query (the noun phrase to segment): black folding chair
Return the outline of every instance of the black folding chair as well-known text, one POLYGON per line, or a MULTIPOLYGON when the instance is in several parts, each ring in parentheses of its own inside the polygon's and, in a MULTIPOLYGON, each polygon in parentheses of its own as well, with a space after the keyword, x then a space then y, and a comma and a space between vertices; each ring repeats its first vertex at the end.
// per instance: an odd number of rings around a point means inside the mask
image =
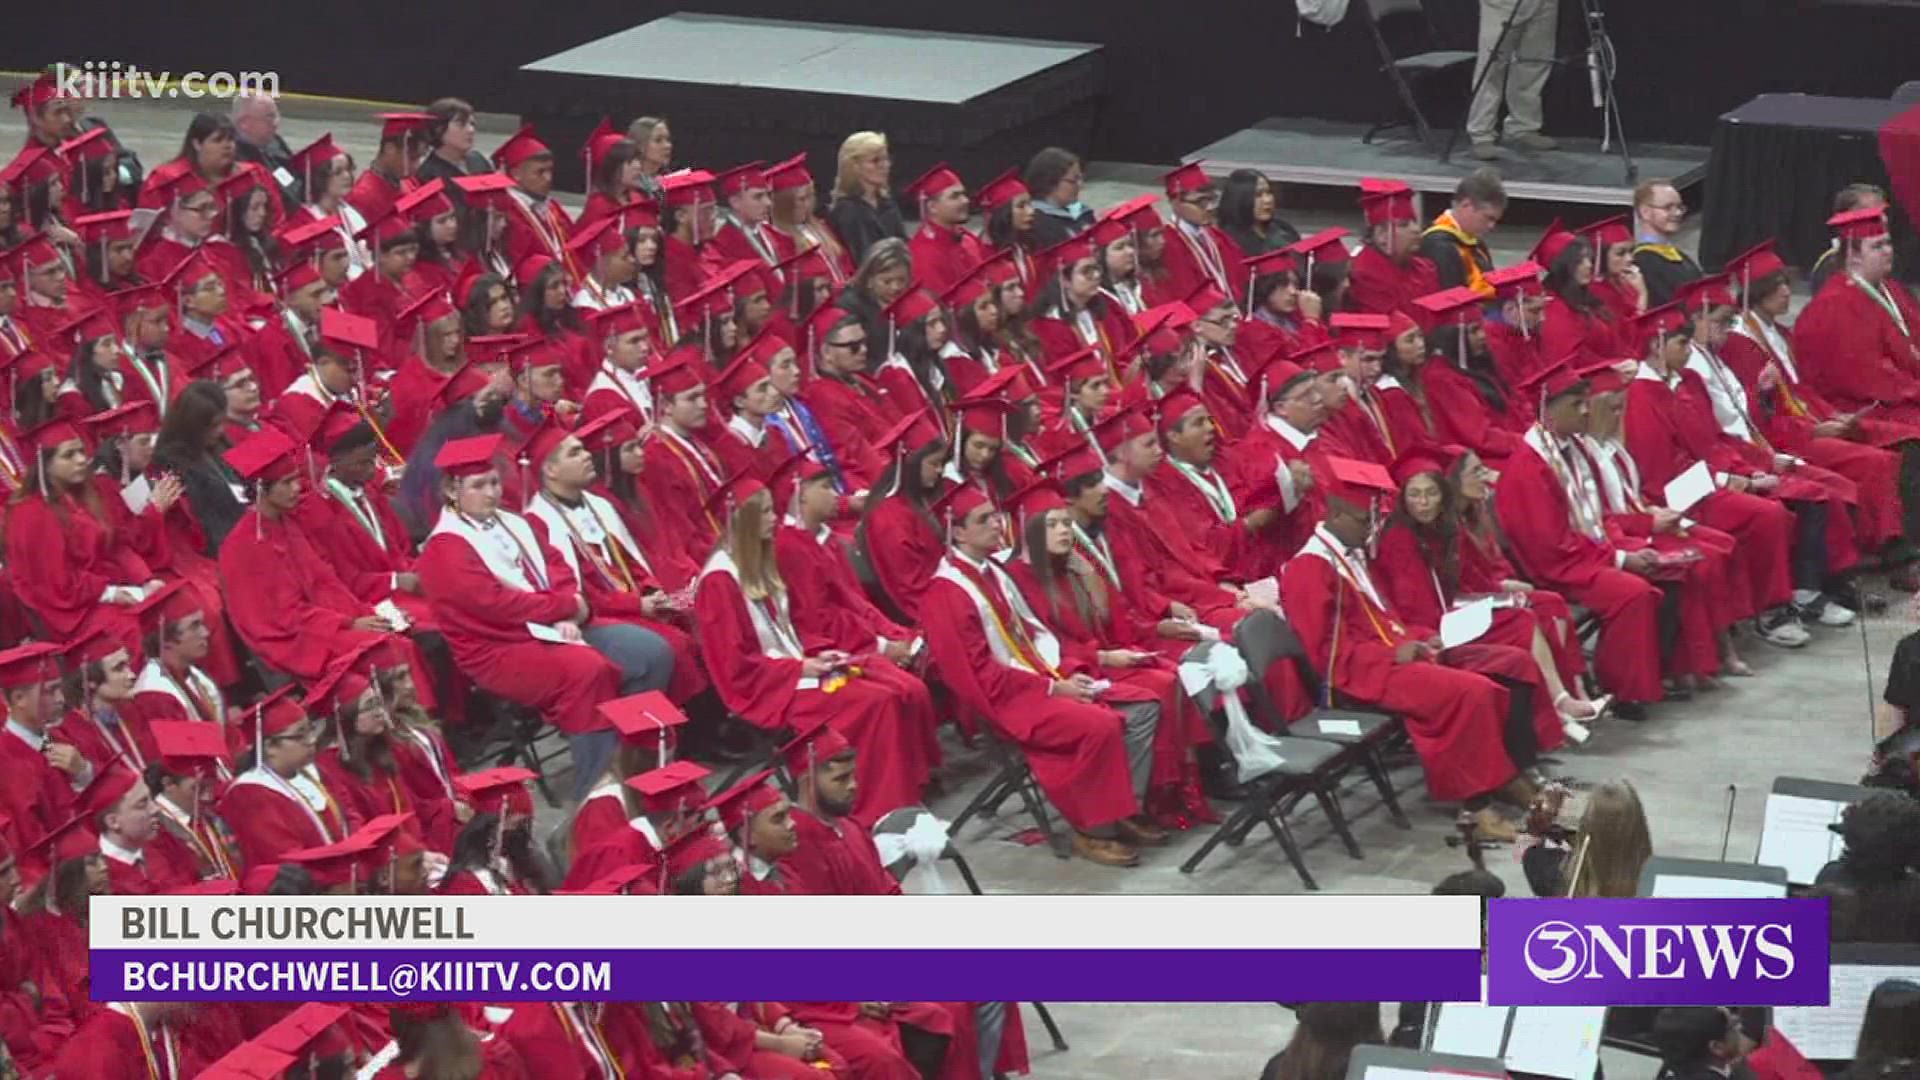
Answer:
POLYGON ((1392 821, 1403 830, 1412 828, 1400 805, 1388 771, 1388 756, 1394 752, 1412 746, 1402 720, 1391 715, 1363 709, 1336 707, 1317 709, 1305 717, 1288 725, 1286 735, 1330 743, 1343 748, 1338 763, 1342 768, 1358 767, 1371 781, 1392 821))
POLYGON ((1307 868, 1287 818, 1288 813, 1309 796, 1315 799, 1352 859, 1363 858, 1338 799, 1339 779, 1350 766, 1342 748, 1326 741, 1282 736, 1277 751, 1283 760, 1281 767, 1243 784, 1246 794, 1237 808, 1180 867, 1182 873, 1192 873, 1221 843, 1238 848, 1258 825, 1265 823, 1306 889, 1317 891, 1319 886, 1307 868))
POLYGON ((1419 102, 1429 85, 1454 73, 1464 72, 1460 80, 1470 86, 1476 51, 1439 48, 1439 34, 1422 0, 1356 0, 1356 5, 1379 54, 1383 69, 1392 83, 1403 115, 1374 124, 1363 136, 1363 143, 1371 143, 1376 135, 1396 127, 1410 126, 1420 143, 1431 148, 1434 144, 1431 126, 1419 102), (1399 47, 1389 43, 1389 32, 1399 47))
POLYGON ((1030 766, 1017 746, 999 737, 995 732, 982 730, 987 751, 998 767, 996 773, 954 820, 949 829, 950 834, 958 835, 967 822, 980 813, 996 817, 1000 808, 1010 797, 1019 796, 1057 858, 1070 859, 1072 852, 1070 838, 1054 829, 1045 798, 1033 776, 1030 766))

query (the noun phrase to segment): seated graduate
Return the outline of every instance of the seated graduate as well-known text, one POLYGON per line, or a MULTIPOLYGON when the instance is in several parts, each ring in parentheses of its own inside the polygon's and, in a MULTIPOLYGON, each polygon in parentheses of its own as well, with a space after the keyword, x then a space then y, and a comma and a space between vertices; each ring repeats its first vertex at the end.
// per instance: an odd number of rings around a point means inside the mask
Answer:
POLYGON ((427 848, 443 859, 451 850, 460 826, 455 800, 442 794, 417 799, 402 778, 393 736, 393 721, 373 671, 370 655, 376 646, 342 659, 309 688, 306 702, 309 712, 321 720, 314 767, 341 804, 351 824, 356 828, 387 814, 411 814, 414 820, 409 828, 427 848))
POLYGON ((855 815, 868 823, 901 806, 915 803, 940 756, 933 715, 923 688, 892 676, 889 662, 868 649, 857 652, 811 647, 792 622, 789 593, 775 555, 775 493, 752 477, 736 473, 706 505, 723 525, 723 538, 702 570, 695 601, 695 617, 703 652, 719 695, 733 713, 767 731, 798 725, 815 715, 830 715, 836 727, 867 754, 870 781, 855 815))
POLYGON ((944 514, 950 547, 927 589, 921 617, 934 663, 961 704, 983 717, 998 735, 1016 744, 1027 758, 1041 787, 1075 831, 1073 849, 1084 858, 1107 866, 1133 866, 1139 861, 1135 845, 1153 834, 1139 829, 1140 800, 1151 771, 1153 738, 1160 717, 1157 703, 1126 703, 1122 709, 1105 704, 1103 685, 1062 652, 1059 641, 1026 603, 1015 581, 991 559, 1003 533, 997 511, 975 487, 959 487, 937 509, 944 514))
POLYGON ((862 553, 873 578, 868 591, 877 606, 893 621, 910 627, 922 624, 920 611, 926 589, 945 547, 932 508, 945 484, 945 473, 952 447, 924 412, 913 412, 879 436, 886 441, 878 447, 892 459, 868 497, 866 507, 853 537, 856 551, 862 553))
POLYGON ((188 884, 206 881, 240 881, 240 862, 229 827, 212 811, 217 784, 232 775, 231 757, 221 728, 197 721, 161 720, 153 723, 153 732, 162 756, 148 765, 143 775, 152 794, 159 828, 145 850, 150 861, 163 867, 162 875, 188 884))
POLYGON ((290 852, 329 845, 345 839, 351 829, 343 809, 310 767, 314 759, 318 724, 309 718, 306 709, 291 696, 295 684, 290 684, 251 705, 244 721, 246 738, 252 752, 240 763, 246 767, 218 799, 218 814, 230 826, 242 863, 248 869, 279 863, 290 852))
POLYGON ((438 891, 444 895, 519 895, 544 894, 550 891, 551 874, 534 848, 532 828, 535 813, 527 784, 538 777, 532 770, 514 766, 505 766, 459 775, 455 784, 473 815, 463 823, 453 843, 445 875, 438 891))
POLYGON ((99 772, 119 760, 137 773, 159 754, 144 720, 131 708, 124 715, 121 709, 132 701, 136 676, 129 651, 110 635, 97 630, 71 643, 64 654, 67 677, 63 695, 72 707, 49 734, 57 742, 74 746, 99 772))
POLYGON ((1570 739, 1581 743, 1587 735, 1586 725, 1604 714, 1606 703, 1589 703, 1579 679, 1585 665, 1569 608, 1561 597, 1519 579, 1500 551, 1497 530, 1484 503, 1489 491, 1484 468, 1473 453, 1453 446, 1410 450, 1394 463, 1392 474, 1402 493, 1381 536, 1376 562, 1378 584, 1397 612, 1422 626, 1438 626, 1447 612, 1473 599, 1493 597, 1504 605, 1493 613, 1491 627, 1478 640, 1521 648, 1533 655, 1570 739))
POLYGON ((1517 831, 1490 805, 1495 797, 1522 808, 1531 804, 1537 789, 1523 770, 1533 764, 1536 747, 1557 745, 1561 737, 1557 718, 1526 682, 1540 679, 1530 656, 1497 646, 1466 646, 1444 651, 1434 631, 1404 623, 1379 593, 1370 576, 1366 551, 1375 538, 1378 500, 1395 492, 1386 470, 1369 463, 1334 457, 1329 462, 1325 519, 1285 569, 1281 584, 1283 608, 1325 681, 1326 692, 1336 703, 1345 698, 1402 715, 1425 767, 1429 791, 1435 800, 1464 802, 1480 837, 1512 841, 1517 831), (1545 709, 1553 730, 1543 730, 1538 710, 1545 709), (1487 675, 1464 667, 1491 667, 1487 675))
MULTIPOLYGON (((576 802, 600 775, 618 740, 596 710, 599 703, 617 696, 622 681, 633 677, 618 663, 588 645, 583 625, 590 620, 591 610, 561 558, 542 542, 522 517, 500 509, 500 475, 494 461, 501 452, 502 436, 490 435, 448 441, 434 458, 441 480, 443 508, 418 562, 422 586, 458 668, 489 692, 539 711, 543 719, 568 737, 574 765, 576 802)), ((664 683, 671 673, 671 652, 655 637, 661 662, 650 677, 664 683)))

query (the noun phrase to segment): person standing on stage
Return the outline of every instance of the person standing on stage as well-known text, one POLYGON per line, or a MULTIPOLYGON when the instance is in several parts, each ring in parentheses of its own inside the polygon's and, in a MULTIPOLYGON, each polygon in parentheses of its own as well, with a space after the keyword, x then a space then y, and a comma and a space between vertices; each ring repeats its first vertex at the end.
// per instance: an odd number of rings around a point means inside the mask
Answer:
POLYGON ((1557 149, 1557 142, 1542 133, 1542 92, 1554 65, 1560 0, 1481 0, 1479 7, 1479 38, 1475 78, 1478 88, 1469 109, 1465 125, 1475 159, 1490 160, 1498 157, 1498 143, 1519 150, 1542 152, 1557 149), (1503 102, 1507 113, 1503 133, 1498 122, 1503 102))

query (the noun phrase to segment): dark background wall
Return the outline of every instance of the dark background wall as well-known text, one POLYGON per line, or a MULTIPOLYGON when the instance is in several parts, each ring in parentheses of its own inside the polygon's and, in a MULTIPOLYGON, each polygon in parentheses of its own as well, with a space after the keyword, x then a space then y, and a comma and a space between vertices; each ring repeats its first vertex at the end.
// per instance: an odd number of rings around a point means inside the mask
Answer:
MULTIPOLYGON (((1171 4, 1118 0, 974 0, 951 4, 922 0, 696 0, 685 7, 704 12, 1090 41, 1106 44, 1110 88, 1098 116, 1093 157, 1163 162, 1268 115, 1373 120, 1391 107, 1371 43, 1353 18, 1331 32, 1309 26, 1299 38, 1288 0, 1171 4)), ((170 70, 278 70, 285 90, 409 101, 456 91, 489 111, 520 112, 513 71, 521 63, 682 8, 660 0, 575 0, 562 4, 476 4, 451 0, 349 0, 302 4, 204 0, 191 6, 119 4, 76 26, 63 4, 18 4, 10 15, 10 33, 0 39, 0 67, 24 69, 46 65, 62 50, 86 50, 70 59, 118 59, 170 70)), ((1608 20, 1622 59, 1621 105, 1629 134, 1637 140, 1706 143, 1714 117, 1761 91, 1788 90, 1885 97, 1901 80, 1920 76, 1912 47, 1920 38, 1920 9, 1849 5, 1813 0, 1606 0, 1608 20)), ((1585 103, 1585 72, 1568 71, 1550 92, 1549 131, 1597 134, 1598 117, 1585 103)), ((1461 35, 1472 25, 1474 0, 1431 0, 1444 27, 1461 35)), ((1562 52, 1583 47, 1579 0, 1562 0, 1562 52)))

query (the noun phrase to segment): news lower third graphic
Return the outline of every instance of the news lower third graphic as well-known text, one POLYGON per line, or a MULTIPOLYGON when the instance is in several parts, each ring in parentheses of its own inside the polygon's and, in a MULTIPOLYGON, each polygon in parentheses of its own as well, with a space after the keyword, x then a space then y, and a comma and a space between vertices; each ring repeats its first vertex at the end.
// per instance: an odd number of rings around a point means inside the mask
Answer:
POLYGON ((1479 1000, 1481 968, 1479 902, 1473 897, 1186 896, 731 897, 718 904, 706 897, 170 897, 101 897, 90 925, 91 992, 96 1001, 346 1001, 735 1000, 747 994, 770 1000, 1268 1001, 1377 999, 1386 986, 1431 1001, 1479 1000))
POLYGON ((1480 902, 1471 896, 1309 896, 1003 896, 646 898, 606 897, 99 897, 91 929, 91 992, 97 1001, 427 1001, 768 1000, 1378 1001, 1487 1002, 1496 1005, 1825 1005, 1829 996, 1828 913, 1825 900, 1495 900, 1488 920, 1484 991, 1480 902))
POLYGON ((1829 993, 1829 913, 1826 899, 1773 899, 1493 900, 1489 911, 1488 1002, 1495 1005, 1715 1005, 1770 1006, 1826 1005, 1829 993))

